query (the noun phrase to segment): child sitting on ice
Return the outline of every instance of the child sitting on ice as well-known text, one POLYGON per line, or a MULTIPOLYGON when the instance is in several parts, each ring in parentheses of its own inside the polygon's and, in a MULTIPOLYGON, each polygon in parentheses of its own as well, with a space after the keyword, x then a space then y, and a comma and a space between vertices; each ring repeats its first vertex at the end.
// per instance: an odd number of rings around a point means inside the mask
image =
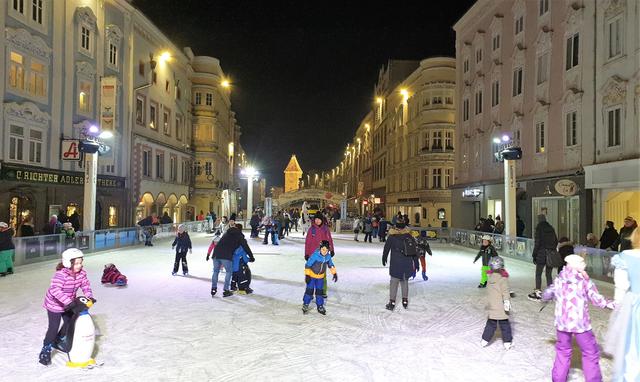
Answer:
POLYGON ((492 237, 489 235, 483 235, 481 248, 473 262, 476 263, 478 259, 482 258, 481 281, 477 288, 485 288, 487 284, 488 277, 487 276, 487 272, 490 268, 489 263, 492 257, 498 256, 497 252, 492 244, 492 237))
POLYGON ((105 265, 103 272, 103 275, 101 281, 103 285, 109 283, 118 286, 123 286, 127 285, 127 277, 120 272, 114 264, 110 263, 105 265))
POLYGON ((306 288, 303 300, 302 312, 306 314, 309 309, 309 303, 313 300, 314 289, 315 291, 316 303, 318 312, 325 315, 326 311, 324 307, 323 286, 325 274, 328 266, 333 276, 333 281, 338 282, 338 277, 335 266, 330 255, 330 242, 324 239, 320 244, 319 248, 314 251, 305 264, 305 276, 306 288))
POLYGON ((588 301, 601 308, 614 309, 614 302, 606 299, 601 295, 585 271, 586 264, 581 256, 573 254, 565 258, 566 266, 542 295, 542 301, 556 300, 555 315, 555 324, 557 331, 556 356, 552 372, 552 381, 566 381, 570 369, 572 349, 572 339, 574 335, 582 354, 582 367, 586 381, 602 381, 602 377, 599 362, 600 356, 597 342, 592 330, 588 307, 588 301))
POLYGON ((58 335, 61 319, 63 322, 61 333, 66 333, 66 328, 71 324, 70 320, 74 313, 76 293, 78 289, 82 289, 85 296, 94 302, 93 295, 86 272, 83 268, 83 252, 75 248, 66 249, 62 254, 62 261, 57 265, 55 274, 51 281, 51 285, 47 291, 44 302, 44 307, 47 311, 48 319, 48 328, 43 342, 43 346, 39 358, 39 362, 44 365, 51 365, 51 352, 55 342, 62 340, 58 335))
POLYGON ((491 269, 487 271, 488 278, 487 297, 487 303, 488 317, 482 337, 481 346, 486 347, 492 339, 498 325, 502 334, 502 338, 505 349, 510 350, 512 343, 512 334, 508 316, 511 307, 508 280, 509 275, 504 268, 504 261, 500 256, 495 256, 491 258, 489 265, 491 269))

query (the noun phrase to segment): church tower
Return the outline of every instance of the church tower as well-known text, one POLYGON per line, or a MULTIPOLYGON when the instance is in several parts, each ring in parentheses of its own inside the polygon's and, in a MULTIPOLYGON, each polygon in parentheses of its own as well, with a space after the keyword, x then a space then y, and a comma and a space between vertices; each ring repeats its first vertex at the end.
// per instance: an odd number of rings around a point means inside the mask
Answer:
POLYGON ((299 180, 302 176, 303 172, 296 158, 294 153, 291 158, 289 163, 284 171, 285 180, 284 191, 285 193, 298 190, 299 188, 299 180))

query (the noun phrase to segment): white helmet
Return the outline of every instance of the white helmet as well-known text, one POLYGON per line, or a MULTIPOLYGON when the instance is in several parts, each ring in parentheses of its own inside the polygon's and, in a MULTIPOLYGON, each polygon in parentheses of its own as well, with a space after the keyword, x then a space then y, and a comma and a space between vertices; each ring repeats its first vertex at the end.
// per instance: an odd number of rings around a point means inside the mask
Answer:
POLYGON ((493 241, 492 237, 489 235, 483 235, 482 238, 482 240, 493 241))
POLYGON ((62 253, 62 263, 65 268, 71 268, 71 261, 74 259, 79 258, 83 258, 84 254, 83 253, 80 249, 74 248, 69 248, 62 253))

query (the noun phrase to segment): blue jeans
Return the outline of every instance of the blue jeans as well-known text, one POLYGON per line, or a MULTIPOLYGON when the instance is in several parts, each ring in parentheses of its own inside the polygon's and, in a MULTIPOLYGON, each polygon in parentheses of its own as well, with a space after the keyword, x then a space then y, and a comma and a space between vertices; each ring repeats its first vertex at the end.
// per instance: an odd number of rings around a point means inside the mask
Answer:
POLYGON ((230 285, 233 273, 232 264, 231 260, 218 259, 214 259, 213 264, 212 289, 217 289, 218 276, 221 266, 224 266, 226 274, 225 275, 224 290, 230 290, 230 285))
POLYGON ((316 305, 320 306, 324 305, 323 290, 324 278, 317 279, 313 278, 307 284, 305 293, 303 298, 303 302, 306 306, 311 302, 313 298, 314 290, 315 290, 316 301, 316 305))

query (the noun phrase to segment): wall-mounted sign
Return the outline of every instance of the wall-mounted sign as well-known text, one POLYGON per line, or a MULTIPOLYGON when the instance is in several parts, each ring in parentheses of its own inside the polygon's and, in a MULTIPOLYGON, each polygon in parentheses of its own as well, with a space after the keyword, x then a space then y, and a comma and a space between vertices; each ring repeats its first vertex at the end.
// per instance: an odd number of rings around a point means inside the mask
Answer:
POLYGON ((558 194, 565 196, 572 196, 576 194, 579 190, 578 185, 574 181, 567 179, 561 179, 555 183, 555 189, 558 194))
POLYGON ((71 139, 63 139, 62 142, 61 159, 64 161, 80 161, 79 140, 71 139))
MULTIPOLYGON (((44 183, 62 185, 84 185, 84 174, 79 172, 74 172, 35 168, 36 167, 20 167, 4 164, 0 172, 0 179, 4 180, 31 183, 44 183)), ((99 175, 97 179, 97 188, 124 188, 125 184, 125 179, 121 177, 99 175)))
POLYGON ((480 189, 474 188, 470 188, 472 189, 467 189, 463 190, 462 195, 462 197, 478 197, 481 195, 482 191, 480 189))
POLYGON ((374 198, 374 204, 380 204, 382 203, 381 198, 376 198, 378 197, 374 198))

